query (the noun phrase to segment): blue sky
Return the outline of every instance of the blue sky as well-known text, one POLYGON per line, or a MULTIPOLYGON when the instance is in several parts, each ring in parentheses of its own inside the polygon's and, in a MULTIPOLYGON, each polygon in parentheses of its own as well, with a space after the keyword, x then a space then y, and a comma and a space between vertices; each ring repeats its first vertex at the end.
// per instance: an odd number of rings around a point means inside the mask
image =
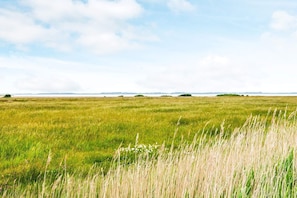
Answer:
POLYGON ((290 92, 297 91, 296 67, 297 63, 297 0, 207 0, 203 1, 185 0, 55 0, 48 1, 36 0, 1 0, 0 5, 0 93, 85 92, 171 92, 179 91, 190 92, 240 92, 251 91, 274 92, 290 92))

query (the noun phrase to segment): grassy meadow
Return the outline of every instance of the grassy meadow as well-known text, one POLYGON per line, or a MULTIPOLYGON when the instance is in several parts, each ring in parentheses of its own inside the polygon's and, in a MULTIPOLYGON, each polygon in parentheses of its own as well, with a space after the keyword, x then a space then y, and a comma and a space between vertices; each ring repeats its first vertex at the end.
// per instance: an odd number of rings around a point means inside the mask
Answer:
POLYGON ((252 192, 261 194, 260 190, 263 186, 268 189, 277 186, 280 193, 292 193, 296 191, 295 180, 295 143, 297 139, 296 132, 295 112, 297 105, 297 97, 144 97, 130 98, 121 97, 117 98, 0 98, 0 193, 10 196, 34 197, 35 192, 47 197, 64 196, 71 197, 71 193, 82 193, 80 197, 92 196, 109 197, 192 197, 196 195, 216 196, 236 194, 244 196, 252 192), (153 161, 151 154, 140 157, 136 156, 133 163, 117 156, 119 145, 123 148, 132 148, 137 138, 137 145, 159 145, 158 149, 153 151, 153 161), (258 116, 246 121, 251 115, 258 116), (280 178, 277 177, 276 172, 280 172, 280 178), (180 186, 178 193, 176 186, 180 186))

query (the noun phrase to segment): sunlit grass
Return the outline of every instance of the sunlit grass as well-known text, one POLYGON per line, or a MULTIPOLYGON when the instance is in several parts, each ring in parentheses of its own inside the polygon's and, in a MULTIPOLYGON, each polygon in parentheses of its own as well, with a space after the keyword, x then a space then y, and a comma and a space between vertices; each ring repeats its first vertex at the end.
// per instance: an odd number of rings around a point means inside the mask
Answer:
POLYGON ((218 135, 214 136, 211 140, 208 138, 207 131, 194 137, 191 142, 187 141, 180 141, 178 148, 166 148, 164 144, 160 146, 146 146, 138 143, 137 138, 135 145, 124 148, 119 148, 109 171, 105 174, 97 170, 91 169, 87 175, 77 174, 69 174, 64 166, 64 171, 52 178, 47 169, 50 165, 51 152, 45 166, 45 172, 43 180, 28 184, 18 183, 3 192, 4 197, 116 197, 222 197, 296 197, 297 189, 296 175, 297 127, 296 112, 291 113, 275 111, 271 120, 257 116, 251 117, 240 127, 235 129, 229 138, 224 138, 225 130, 221 128, 218 135), (126 158, 121 158, 128 153, 134 155, 134 161, 127 163, 126 158))
POLYGON ((51 163, 47 170, 54 176, 65 172, 65 166, 69 174, 80 173, 86 176, 91 168, 101 170, 106 174, 118 146, 126 147, 135 143, 135 139, 138 133, 139 144, 150 145, 156 144, 160 145, 164 144, 169 148, 175 135, 174 147, 178 147, 181 141, 191 141, 195 135, 200 136, 203 130, 208 132, 204 134, 208 140, 215 138, 219 132, 222 122, 224 122, 225 139, 230 137, 234 129, 241 126, 249 115, 260 115, 265 118, 270 108, 290 112, 295 110, 297 102, 295 97, 202 97, 191 97, 187 98, 173 97, 152 98, 148 97, 138 98, 128 98, 123 97, 119 98, 4 98, 0 99, 0 188, 11 186, 14 182, 29 183, 43 180, 43 174, 48 154, 51 153, 51 163))

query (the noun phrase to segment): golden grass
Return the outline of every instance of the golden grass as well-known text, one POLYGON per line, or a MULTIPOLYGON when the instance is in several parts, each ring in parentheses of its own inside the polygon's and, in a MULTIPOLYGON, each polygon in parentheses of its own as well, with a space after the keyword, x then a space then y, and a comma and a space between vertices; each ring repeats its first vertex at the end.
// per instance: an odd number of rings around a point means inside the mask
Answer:
POLYGON ((190 143, 180 143, 179 148, 166 150, 162 145, 154 157, 146 154, 137 156, 135 163, 127 165, 121 161, 121 154, 119 150, 112 167, 106 175, 92 172, 85 177, 81 177, 76 175, 62 174, 53 182, 48 182, 46 178, 43 182, 36 183, 29 186, 16 185, 10 190, 4 191, 4 197, 46 197, 111 197, 116 198, 133 197, 296 197, 297 193, 296 156, 297 128, 296 111, 290 114, 275 112, 272 120, 268 123, 267 119, 258 117, 250 117, 242 127, 235 129, 230 138, 224 138, 224 128, 222 124, 220 133, 211 141, 204 136, 199 135, 190 143))
POLYGON ((257 115, 266 116, 268 108, 286 109, 290 112, 295 111, 297 104, 297 97, 162 97, 156 98, 150 97, 134 98, 122 97, 120 98, 0 98, 0 186, 9 186, 16 180, 25 184, 37 180, 43 180, 44 169, 48 153, 52 152, 52 160, 48 170, 58 175, 63 167, 59 165, 67 158, 67 171, 72 174, 76 172, 83 172, 87 174, 90 168, 95 165, 107 171, 115 151, 121 143, 124 147, 134 143, 136 135, 139 134, 139 140, 141 144, 161 144, 165 142, 166 146, 170 146, 178 119, 180 118, 179 130, 175 138, 175 146, 178 146, 182 138, 189 141, 204 128, 210 140, 217 135, 216 128, 220 127, 221 123, 224 119, 225 135, 230 136, 235 128, 241 126, 249 115, 257 115))

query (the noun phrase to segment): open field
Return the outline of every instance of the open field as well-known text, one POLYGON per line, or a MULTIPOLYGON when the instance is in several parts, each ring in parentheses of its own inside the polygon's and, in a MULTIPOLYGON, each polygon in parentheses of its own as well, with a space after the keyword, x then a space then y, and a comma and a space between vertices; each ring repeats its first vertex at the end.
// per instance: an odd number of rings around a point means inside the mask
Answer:
MULTIPOLYGON (((138 144, 162 144, 166 147, 170 147, 175 134, 175 147, 179 146, 181 141, 192 141, 196 134, 199 140, 202 136, 208 143, 220 136, 220 130, 224 127, 224 134, 223 139, 231 139, 234 129, 242 126, 250 115, 259 115, 263 118, 267 117, 268 121, 260 126, 269 125, 274 109, 280 110, 288 115, 297 108, 297 97, 199 97, 179 98, 175 97, 163 98, 151 98, 145 97, 143 98, 21 98, 0 99, 0 180, 1 190, 9 188, 14 180, 18 183, 25 184, 35 180, 43 182, 46 167, 47 174, 55 176, 65 172, 72 174, 80 173, 82 175, 87 175, 91 167, 97 171, 102 167, 105 174, 119 145, 126 147, 130 144, 134 145, 138 133, 138 144), (50 164, 46 166, 49 153, 51 157, 50 164), (267 116, 269 109, 273 109, 271 113, 267 116)), ((290 130, 295 129, 291 126, 290 130)))
POLYGON ((271 120, 257 116, 249 118, 242 127, 235 129, 230 137, 225 138, 223 129, 218 135, 208 140, 207 130, 203 135, 194 137, 191 143, 182 141, 177 148, 166 149, 165 144, 149 153, 147 148, 138 153, 134 148, 141 148, 140 145, 118 150, 110 170, 105 174, 92 169, 87 175, 79 174, 70 174, 66 171, 59 173, 53 180, 49 174, 48 167, 51 160, 51 152, 45 167, 43 180, 33 182, 29 185, 17 182, 10 188, 3 191, 3 197, 111 197, 119 198, 124 197, 296 197, 297 193, 296 171, 297 129, 296 111, 289 114, 276 112, 271 120), (136 157, 134 163, 128 165, 125 160, 127 150, 136 157))

